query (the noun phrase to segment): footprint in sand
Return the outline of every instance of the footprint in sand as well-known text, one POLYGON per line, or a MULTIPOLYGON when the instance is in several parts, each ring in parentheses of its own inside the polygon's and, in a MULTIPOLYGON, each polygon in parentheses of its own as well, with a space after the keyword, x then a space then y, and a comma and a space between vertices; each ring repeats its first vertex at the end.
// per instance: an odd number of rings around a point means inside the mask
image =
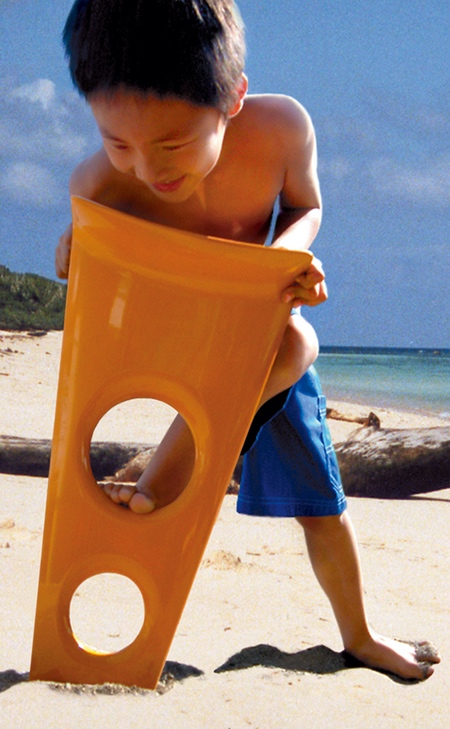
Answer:
POLYGON ((18 527, 15 521, 11 516, 0 521, 0 548, 10 548, 14 541, 21 541, 36 538, 38 532, 33 532, 23 527, 18 527))
POLYGON ((211 567, 220 570, 234 570, 248 567, 248 565, 244 565, 239 557, 231 553, 224 550, 215 550, 202 562, 202 566, 207 568, 211 567))

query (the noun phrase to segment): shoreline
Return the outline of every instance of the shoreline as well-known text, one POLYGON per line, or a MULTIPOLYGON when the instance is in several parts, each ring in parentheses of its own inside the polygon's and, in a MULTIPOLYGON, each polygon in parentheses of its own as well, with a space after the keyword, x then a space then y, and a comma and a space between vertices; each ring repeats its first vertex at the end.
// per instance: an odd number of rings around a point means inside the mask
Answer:
POLYGON ((361 396, 337 396, 327 395, 327 386, 323 385, 324 392, 328 402, 339 402, 344 403, 347 408, 353 407, 358 408, 368 409, 378 412, 397 412, 401 414, 408 415, 412 418, 428 418, 439 423, 440 422, 446 425, 450 423, 450 412, 445 411, 441 412, 436 412, 429 408, 417 406, 415 409, 395 402, 379 405, 375 403, 376 398, 371 399, 361 396))
MULTIPOLYGON (((372 410, 380 419, 382 429, 438 428, 450 426, 450 417, 443 418, 439 416, 402 410, 395 408, 378 407, 357 402, 337 400, 327 397, 327 407, 332 408, 343 414, 353 415, 357 417, 366 417, 372 410)), ((351 433, 362 426, 355 423, 334 420, 330 418, 327 421, 329 425, 333 441, 335 445, 347 439, 351 433)))
MULTIPOLYGON (((28 438, 48 438, 52 437, 62 337, 62 331, 51 331, 42 336, 20 332, 0 330, 0 394, 2 405, 0 416, 0 434, 28 438)), ((94 433, 94 440, 112 440, 138 442, 153 444, 158 442, 169 426, 175 413, 169 406, 156 400, 123 402, 103 419, 94 433)), ((327 406, 349 416, 366 417, 372 410, 381 419, 381 428, 425 428, 450 426, 450 419, 426 413, 403 411, 395 407, 379 407, 359 401, 351 401, 327 397, 327 406)), ((357 423, 328 419, 333 442, 337 444, 347 439, 351 432, 361 427, 357 423)))

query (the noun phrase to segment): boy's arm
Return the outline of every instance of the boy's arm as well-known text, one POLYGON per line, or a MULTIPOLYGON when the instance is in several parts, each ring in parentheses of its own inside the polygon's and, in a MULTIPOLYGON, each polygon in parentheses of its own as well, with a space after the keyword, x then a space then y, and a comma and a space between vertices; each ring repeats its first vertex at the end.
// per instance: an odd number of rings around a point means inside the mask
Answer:
POLYGON ((71 245, 72 239, 72 222, 60 237, 55 252, 55 270, 58 277, 62 279, 67 279, 69 270, 71 245))
MULTIPOLYGON (((322 217, 320 188, 317 173, 317 150, 314 130, 310 117, 301 105, 291 98, 281 98, 279 101, 283 119, 281 148, 285 155, 285 175, 283 187, 280 196, 280 210, 275 230, 273 247, 291 250, 304 250, 310 247, 319 229, 322 217)), ((326 300, 327 294, 321 262, 314 259, 308 271, 300 276, 283 294, 283 300, 295 306, 303 304, 316 305, 326 300)))
MULTIPOLYGON (((69 192, 71 196, 76 195, 94 200, 98 198, 101 191, 105 186, 105 169, 104 154, 102 150, 81 162, 75 169, 71 176, 69 183, 69 192)), ((61 236, 55 251, 55 268, 57 276, 63 279, 67 279, 69 270, 71 245, 72 241, 72 224, 70 224, 61 236)))

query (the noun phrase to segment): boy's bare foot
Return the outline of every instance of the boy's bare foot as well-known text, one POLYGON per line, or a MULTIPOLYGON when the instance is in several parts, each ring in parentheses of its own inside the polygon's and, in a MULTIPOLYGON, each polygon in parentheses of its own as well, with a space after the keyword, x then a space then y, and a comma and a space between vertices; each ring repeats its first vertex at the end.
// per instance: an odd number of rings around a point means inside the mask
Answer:
POLYGON ((154 510, 156 505, 154 499, 150 496, 139 491, 135 485, 129 484, 108 482, 100 484, 103 491, 114 503, 125 506, 135 513, 142 514, 150 513, 154 510))
POLYGON ((355 659, 359 663, 373 669, 390 673, 404 680, 420 681, 429 678, 434 672, 433 664, 437 664, 441 661, 437 648, 428 641, 412 642, 404 642, 386 638, 373 633, 367 643, 358 647, 358 649, 345 651, 346 656, 355 659))

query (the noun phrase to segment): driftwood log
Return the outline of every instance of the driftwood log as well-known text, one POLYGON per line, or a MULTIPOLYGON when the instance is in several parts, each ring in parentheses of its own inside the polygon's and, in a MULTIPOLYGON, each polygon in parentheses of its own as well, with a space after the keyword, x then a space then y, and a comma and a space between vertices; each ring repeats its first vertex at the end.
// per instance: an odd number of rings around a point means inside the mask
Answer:
MULTIPOLYGON (((367 421, 374 424, 362 428, 351 434, 348 440, 336 448, 344 489, 347 495, 384 498, 404 498, 416 493, 422 493, 450 487, 450 428, 443 427, 415 429, 380 429, 379 419, 371 413, 367 421)), ((150 460, 154 450, 150 449, 137 455, 123 468, 116 472, 112 480, 135 483, 150 460)), ((242 469, 242 459, 239 460, 227 493, 237 493, 242 469)))
POLYGON ((450 487, 450 427, 443 427, 412 429, 380 429, 376 427, 367 427, 354 432, 345 443, 339 445, 336 449, 345 491, 349 495, 385 498, 404 498, 417 493, 424 493, 450 487))
MULTIPOLYGON (((0 439, 0 473, 41 477, 48 477, 51 449, 51 441, 42 439, 29 439, 2 435, 0 439)), ((136 443, 96 442, 91 444, 91 468, 96 479, 100 480, 106 476, 113 474, 127 463, 140 452, 146 449, 156 451, 156 446, 149 449, 148 445, 136 443)))
MULTIPOLYGON (((91 444, 90 456, 91 466, 94 477, 99 481, 110 480, 129 482, 136 482, 153 455, 158 446, 139 443, 95 442, 91 444)), ((29 439, 2 435, 0 439, 0 473, 47 478, 49 471, 51 448, 51 441, 44 439, 29 439)), ((240 458, 237 464, 227 493, 237 493, 242 469, 242 459, 240 458)))
MULTIPOLYGON (((113 477, 115 473, 118 480, 136 482, 151 457, 158 446, 139 443, 98 442, 91 445, 91 465, 95 479, 100 480, 113 477)), ((0 473, 40 477, 48 477, 51 449, 51 441, 46 439, 28 439, 14 436, 0 435, 0 473)), ((369 414, 368 418, 343 415, 335 410, 330 409, 327 413, 327 417, 363 424, 374 424, 373 418, 377 418, 373 413, 369 414)), ((237 489, 239 483, 241 471, 241 458, 233 477, 237 489)), ((34 335, 41 336, 41 332, 34 335)))
POLYGON ((354 422, 361 425, 365 427, 372 426, 378 428, 382 425, 379 417, 375 413, 371 412, 366 416, 356 416, 348 413, 344 414, 340 412, 333 408, 327 408, 326 412, 326 416, 328 419, 332 419, 340 421, 350 422, 354 422))
MULTIPOLYGON (((144 450, 136 455, 120 469, 115 472, 113 476, 106 477, 111 481, 129 483, 135 483, 143 472, 150 461, 157 447, 153 446, 144 450)), ((227 494, 237 494, 239 490, 239 485, 242 472, 242 457, 240 457, 237 463, 227 490, 227 494)))
MULTIPOLYGON (((450 427, 412 429, 381 429, 376 421, 373 426, 363 427, 352 434, 346 442, 337 446, 336 450, 346 495, 382 498, 405 498, 416 493, 424 493, 450 487, 450 427)), ((91 465, 95 479, 135 482, 158 447, 135 443, 104 442, 91 444, 91 465)), ((32 440, 0 435, 0 473, 46 477, 48 473, 51 445, 50 440, 32 440)), ((228 492, 238 493, 242 464, 241 458, 234 472, 228 492)))

